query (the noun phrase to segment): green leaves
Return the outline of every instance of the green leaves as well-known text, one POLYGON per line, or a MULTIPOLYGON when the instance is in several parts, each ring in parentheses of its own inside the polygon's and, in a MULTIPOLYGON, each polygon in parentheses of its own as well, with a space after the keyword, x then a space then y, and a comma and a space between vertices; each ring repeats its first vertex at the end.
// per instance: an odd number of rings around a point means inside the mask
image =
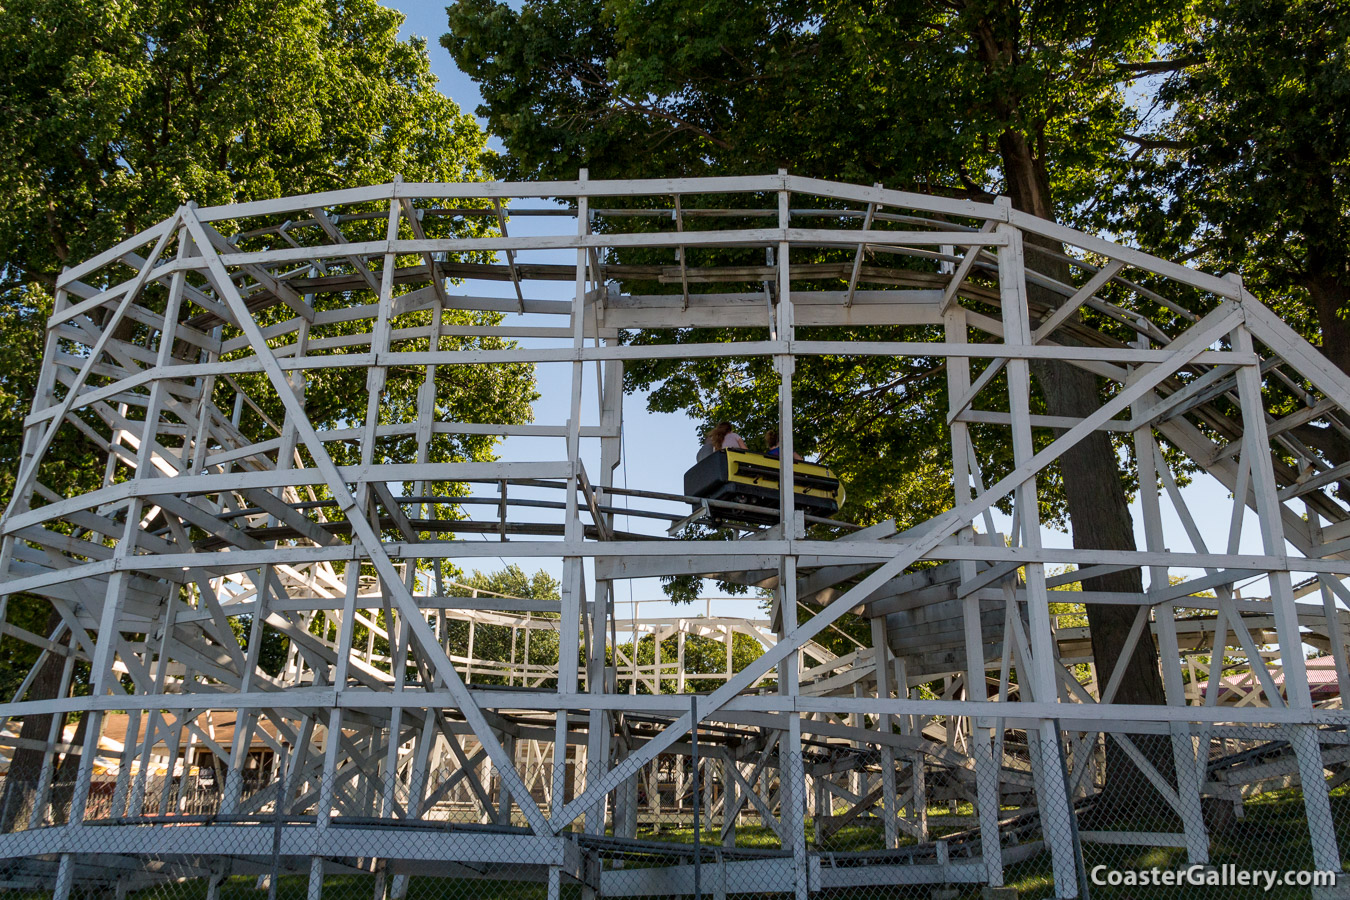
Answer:
MULTIPOLYGON (((0 107, 0 191, 7 199, 0 213, 0 361, 0 398, 9 398, 0 417, 0 472, 11 479, 20 448, 21 417, 32 395, 55 275, 64 264, 86 257, 166 216, 187 199, 207 205, 385 181, 399 173, 409 180, 474 180, 479 178, 486 139, 472 119, 436 90, 423 43, 399 40, 400 14, 371 0, 163 0, 112 4, 93 0, 13 0, 0 9, 0 107)), ((101 465, 77 442, 55 451, 68 458, 72 479, 97 480, 101 465)), ((479 395, 484 403, 519 404, 522 398, 479 395)), ((9 482, 0 480, 0 494, 8 497, 9 482)))
POLYGON ((1187 6, 1182 0, 1104 5, 1075 1, 1029 4, 1005 0, 942 5, 903 0, 859 4, 817 0, 744 3, 677 0, 532 0, 517 11, 491 0, 463 0, 447 8, 450 29, 441 42, 480 85, 489 126, 511 149, 502 169, 518 176, 572 177, 579 166, 589 166, 593 177, 761 172, 785 165, 802 174, 944 193, 981 194, 1008 189, 998 140, 1010 131, 1021 135, 1055 182, 1058 210, 1073 210, 1102 182, 1090 175, 1105 156, 1124 156, 1118 134, 1131 120, 1120 67, 1150 58, 1165 24, 1187 6))
POLYGON ((467 587, 508 597, 547 600, 560 600, 560 583, 544 570, 538 570, 530 576, 517 564, 509 564, 503 569, 486 574, 476 569, 470 577, 461 579, 461 583, 467 587))
POLYGON ((484 147, 475 123, 435 90, 423 44, 398 40, 399 14, 370 0, 336 3, 311 0, 113 4, 17 0, 0 12, 0 33, 8 49, 4 62, 4 156, 0 164, 0 183, 16 201, 0 218, 7 263, 50 276, 64 259, 82 256, 167 214, 189 198, 204 205, 346 186, 391 178, 473 179, 484 147))
MULTIPOLYGON (((397 174, 409 180, 469 181, 481 179, 486 137, 472 120, 436 89, 423 42, 398 39, 402 15, 371 0, 6 0, 0 12, 0 192, 6 200, 0 211, 0 502, 8 503, 21 449, 23 419, 34 395, 55 278, 64 265, 79 261, 164 218, 188 200, 211 205, 389 181, 397 174)), ((528 420, 533 392, 533 367, 523 365, 470 374, 467 366, 438 376, 458 405, 449 415, 464 422, 528 420)), ((97 486, 105 470, 102 454, 73 428, 61 429, 41 471, 45 486, 67 497, 97 486)), ((320 427, 365 416, 365 372, 317 374, 307 388, 320 427)), ((441 437, 432 450, 434 459, 490 458, 494 439, 485 436, 441 437)), ((381 416, 400 416, 417 391, 413 379, 395 372, 381 416)), ((273 389, 261 376, 241 378, 277 422, 282 418, 273 389)), ((11 621, 19 621, 28 598, 17 598, 9 606, 11 621)), ((250 409, 244 429, 269 433, 250 409)), ((446 319, 470 325, 471 314, 449 313, 446 319)), ((266 652, 272 654, 278 636, 268 630, 266 652)), ((232 391, 221 381, 217 398, 232 391)))
POLYGON ((1156 253, 1189 258, 1204 269, 1240 272, 1247 287, 1314 342, 1343 369, 1350 371, 1350 195, 1350 10, 1328 0, 1204 0, 1168 54, 1181 62, 1160 81, 1157 98, 1168 114, 1141 143, 1134 170, 1105 210, 1104 224, 1133 236, 1156 253))
MULTIPOLYGON (((526 177, 574 177, 576 168, 587 165, 595 178, 764 172, 785 165, 797 173, 945 194, 984 197, 1007 191, 1020 208, 1068 220, 1117 180, 1128 151, 1119 135, 1137 123, 1124 89, 1128 66, 1149 58, 1184 2, 1101 4, 1065 0, 1034 4, 995 0, 943 5, 908 1, 860 3, 807 0, 693 3, 683 0, 532 0, 516 10, 490 0, 462 0, 448 8, 450 30, 441 42, 482 87, 483 113, 511 151, 503 171, 526 177)), ((893 516, 905 526, 951 504, 945 429, 945 378, 933 361, 799 359, 794 385, 798 445, 808 454, 822 454, 849 484, 848 516, 865 523, 893 516)), ((627 367, 627 387, 649 390, 653 410, 683 409, 708 422, 729 418, 751 439, 776 422, 776 376, 765 359, 638 362, 627 367)), ((745 333, 692 331, 671 335, 631 335, 635 342, 734 340, 745 333)), ((1052 482, 1050 517, 1062 515, 1052 482)), ((877 334, 877 339, 923 339, 923 335, 877 334)))

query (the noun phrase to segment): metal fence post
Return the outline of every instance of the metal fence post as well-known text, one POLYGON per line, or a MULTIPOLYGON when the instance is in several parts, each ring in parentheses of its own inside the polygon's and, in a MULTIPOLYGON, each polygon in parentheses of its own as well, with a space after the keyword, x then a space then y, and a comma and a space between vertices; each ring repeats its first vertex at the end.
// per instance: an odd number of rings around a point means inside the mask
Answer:
POLYGON ((279 777, 277 784, 277 793, 275 801, 272 849, 272 863, 268 889, 268 900, 276 900, 278 893, 278 882, 280 870, 279 862, 280 854, 287 778, 286 744, 282 743, 280 753, 279 777))
POLYGON ((1055 743, 1065 791, 1065 797, 1068 808, 1068 819, 1081 900, 1089 900, 1090 892, 1078 826, 1077 814, 1074 804, 1072 782, 1069 776, 1062 738, 1063 728, 1059 719, 1055 717, 1054 722, 1056 733, 1055 743))
POLYGON ((694 860, 694 892, 695 900, 701 900, 701 805, 699 775, 697 694, 690 696, 691 716, 691 755, 692 795, 691 804, 694 817, 693 834, 694 860))

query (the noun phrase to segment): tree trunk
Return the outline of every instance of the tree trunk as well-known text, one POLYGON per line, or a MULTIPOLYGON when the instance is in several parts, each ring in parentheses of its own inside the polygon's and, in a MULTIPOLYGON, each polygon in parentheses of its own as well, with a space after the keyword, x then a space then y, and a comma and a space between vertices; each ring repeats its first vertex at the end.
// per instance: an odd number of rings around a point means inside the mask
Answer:
POLYGON ((1333 272, 1314 272, 1302 280, 1313 302, 1321 335, 1321 351, 1344 372, 1350 374, 1350 321, 1342 317, 1350 312, 1350 287, 1333 272))
MULTIPOLYGON (((1350 285, 1338 273, 1344 266, 1339 253, 1320 248, 1317 252, 1310 252, 1309 264, 1312 271, 1300 281, 1311 298, 1321 336, 1321 352, 1346 374, 1350 375, 1350 322, 1342 316, 1350 312, 1350 285)), ((1309 423, 1293 429, 1293 436, 1320 453, 1335 467, 1350 460, 1350 441, 1334 429, 1309 423)), ((1342 501, 1350 500, 1350 478, 1337 481, 1337 494, 1342 501)))
MULTIPOLYGON (((19 736, 19 745, 14 751, 0 798, 0 832, 7 833, 26 826, 40 777, 45 753, 44 748, 50 733, 52 714, 24 715, 19 736), (30 742, 40 745, 34 748, 30 742)), ((30 701, 55 699, 59 690, 65 661, 64 657, 52 654, 47 657, 25 696, 21 699, 30 701)), ((50 613, 43 635, 49 635, 61 624, 61 616, 54 608, 50 613)))
POLYGON ((76 780, 80 766, 81 756, 90 718, 95 714, 86 711, 79 720, 71 741, 71 751, 64 753, 54 768, 51 793, 51 813, 54 822, 63 823, 68 821, 71 803, 75 792, 76 780))
MULTIPOLYGON (((1134 550, 1136 546, 1132 522, 1117 455, 1107 432, 1096 430, 1063 454, 1058 462, 1075 549, 1134 550)), ((999 146, 1011 201, 1017 209, 1053 220, 1054 210, 1044 161, 1034 155, 1024 134, 1010 130, 1000 136, 999 146)), ((1032 361, 1031 368, 1050 415, 1082 420, 1100 407, 1101 387, 1096 376, 1065 361, 1032 361)), ((1161 811, 1164 803, 1139 769, 1114 740, 1107 739, 1106 787, 1098 803, 1099 814, 1109 815, 1122 809, 1124 804, 1161 811)), ((1086 608, 1098 685, 1103 687, 1117 666, 1138 609, 1133 606, 1088 604, 1086 608)), ((1165 705, 1157 647, 1146 633, 1130 654, 1114 702, 1126 704, 1165 705)), ((1082 590, 1139 593, 1143 591, 1141 569, 1134 568, 1085 580, 1082 590)), ((1133 736, 1134 742, 1166 779, 1174 775, 1169 740, 1158 736, 1133 736)), ((1068 264, 1029 252, 1027 267, 1067 285, 1071 283, 1068 264)), ((1065 298, 1043 287, 1027 284, 1028 299, 1051 308, 1060 305, 1065 298)), ((1027 236, 1026 242, 1054 252, 1064 252, 1060 244, 1027 236)), ((1056 340, 1070 343, 1062 334, 1056 340)))

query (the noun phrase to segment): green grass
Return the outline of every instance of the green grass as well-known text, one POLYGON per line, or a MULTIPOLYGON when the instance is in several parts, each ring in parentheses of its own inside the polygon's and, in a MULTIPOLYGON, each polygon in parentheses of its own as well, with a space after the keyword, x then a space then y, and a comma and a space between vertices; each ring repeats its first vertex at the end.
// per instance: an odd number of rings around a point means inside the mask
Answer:
MULTIPOLYGON (((1231 864, 1241 869, 1311 870, 1313 863, 1301 790, 1292 789, 1268 793, 1245 802, 1245 818, 1211 834, 1211 865, 1231 864)), ((1083 853, 1087 871, 1100 864, 1116 870, 1183 869, 1188 865, 1184 849, 1093 844, 1084 844, 1083 853)), ((1118 900, 1175 900, 1179 898, 1218 900, 1241 896, 1242 888, 1198 886, 1089 886, 1091 897, 1118 900)), ((1050 854, 1045 852, 1005 871, 1005 884, 1017 889, 1022 900, 1035 900, 1054 896, 1050 854)), ((881 849, 885 841, 879 823, 848 825, 820 845, 820 851, 859 851, 881 849)), ((1345 866, 1350 869, 1350 784, 1331 792, 1332 811, 1345 866)), ((828 892, 829 900, 883 900, 900 896, 928 897, 928 887, 915 887, 910 895, 893 888, 874 888, 828 892)), ((737 847, 779 848, 779 842, 772 830, 762 826, 738 826, 737 847)), ((935 837, 966 829, 966 825, 943 827, 942 818, 953 814, 943 807, 929 810, 929 832, 935 837)), ((1265 894, 1256 888, 1247 889, 1274 900, 1308 900, 1309 889, 1280 886, 1265 894)), ((1143 820, 1112 823, 1113 830, 1178 829, 1178 824, 1143 820)), ((692 843, 692 828, 663 827, 657 839, 692 843)), ((961 894, 962 900, 974 900, 980 896, 979 886, 971 886, 961 894)), ((969 816, 974 812, 968 803, 958 807, 954 815, 969 816)), ((805 826, 809 844, 813 840, 813 825, 809 818, 805 826)), ((902 846, 914 840, 901 833, 902 846)))
MULTIPOLYGON (((761 825, 738 825, 736 832, 736 846, 740 848, 769 849, 777 849, 781 846, 778 836, 770 827, 761 825)), ((678 844, 692 844, 694 835, 692 825, 663 824, 659 829, 639 829, 635 839, 647 841, 660 841, 678 844)), ((720 845, 720 823, 715 823, 716 828, 701 832, 701 842, 706 846, 720 845)))
MULTIPOLYGON (((1308 870, 1313 864, 1301 792, 1295 789, 1266 794, 1245 803, 1245 818, 1211 834, 1211 865, 1233 864, 1240 869, 1308 870)), ((542 900, 547 895, 543 883, 441 878, 418 876, 411 879, 407 900, 542 900)), ((1307 900, 1309 889, 1280 886, 1266 894, 1257 889, 1192 886, 1090 886, 1092 900, 1178 900, 1226 900, 1230 897, 1260 896, 1278 900, 1307 900)), ((1116 870, 1185 869, 1186 861, 1184 849, 1086 844, 1082 849, 1087 870, 1100 864, 1116 870)), ((1005 884, 1017 889, 1022 900, 1036 900, 1054 896, 1050 854, 1045 852, 1005 871, 1005 884)), ((839 851, 880 849, 884 840, 876 823, 859 823, 843 828, 819 849, 839 851)), ((325 879, 324 900, 371 900, 375 879, 369 875, 334 875, 325 879)), ((928 886, 901 889, 891 886, 822 893, 819 900, 892 900, 929 897, 928 886)), ((205 900, 205 880, 155 886, 130 895, 135 900, 205 900)), ((1350 857, 1350 784, 1332 792, 1332 812, 1343 854, 1350 857)), ((267 892, 256 890, 257 876, 234 876, 222 883, 219 900, 265 900, 267 892)), ((760 824, 737 827, 737 847, 775 849, 781 845, 773 830, 760 824)), ((278 900, 305 900, 307 889, 307 874, 285 875, 278 882, 278 900)), ((666 826, 637 836, 680 844, 692 843, 693 827, 666 826)), ((936 836, 956 829, 942 827, 945 808, 930 812, 930 831, 936 836)), ((964 888, 961 900, 974 900, 981 895, 978 884, 964 888)), ((564 888, 564 897, 579 897, 576 885, 564 888)), ((1139 827, 1139 823, 1112 823, 1117 830, 1139 827)), ((643 867, 654 862, 634 860, 630 866, 643 867)), ((966 805, 955 810, 958 815, 971 815, 966 805)), ((711 846, 717 835, 705 832, 704 838, 711 846)), ((812 824, 807 822, 807 835, 813 835, 812 824)))
MULTIPOLYGON (((1242 870, 1312 870, 1313 862, 1306 818, 1300 789, 1272 792, 1246 802, 1244 819, 1211 834, 1211 865, 1219 867, 1229 863, 1242 870)), ((1091 897, 1118 900, 1174 900, 1186 898, 1222 900, 1249 895, 1280 900, 1308 900, 1310 889, 1279 886, 1266 893, 1258 888, 1195 886, 1090 886, 1091 897)), ((1137 847, 1088 844, 1083 846, 1084 864, 1088 871, 1100 864, 1119 870, 1184 869, 1187 865, 1185 850, 1178 848, 1137 847)), ((1054 896, 1049 853, 1045 853, 1005 871, 1005 884, 1017 888, 1023 900, 1054 896)), ((1350 788, 1338 788, 1332 795, 1332 817, 1338 828, 1344 866, 1350 845, 1350 788)), ((962 897, 979 897, 978 889, 962 897)))
MULTIPOLYGON (((414 876, 409 883, 407 900, 545 900, 547 892, 545 883, 462 879, 414 876)), ((329 875, 324 879, 323 900, 373 900, 375 875, 329 875)), ((205 900, 206 884, 203 879, 149 888, 129 895, 136 900, 205 900)), ((257 876, 233 876, 221 883, 219 900, 267 900, 267 889, 259 890, 257 876)), ((278 879, 277 900, 307 900, 308 874, 283 875, 278 879)), ((579 886, 569 885, 563 889, 563 898, 579 897, 579 886)))

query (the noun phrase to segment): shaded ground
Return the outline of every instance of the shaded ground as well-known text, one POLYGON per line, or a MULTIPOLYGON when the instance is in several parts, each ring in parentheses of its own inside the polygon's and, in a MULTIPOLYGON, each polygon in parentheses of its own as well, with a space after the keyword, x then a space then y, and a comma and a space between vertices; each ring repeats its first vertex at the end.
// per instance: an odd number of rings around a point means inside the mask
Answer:
MULTIPOLYGON (((1312 858, 1300 790, 1275 791, 1246 803, 1244 818, 1211 834, 1213 866, 1233 865, 1242 870, 1311 870, 1312 858)), ((421 877, 411 879, 406 900, 544 900, 547 888, 541 883, 421 877)), ((1117 886, 1089 884, 1090 897, 1117 900, 1175 900, 1181 898, 1224 900, 1231 897, 1260 896, 1280 900, 1306 900, 1310 893, 1307 887, 1278 886, 1266 894, 1259 889, 1198 886, 1117 886)), ((1121 871, 1185 869, 1184 849, 1088 844, 1083 849, 1086 870, 1099 866, 1121 871)), ((1006 870, 1005 881, 1025 900, 1039 900, 1053 895, 1049 853, 1042 854, 1006 870)), ((816 894, 822 900, 929 900, 932 885, 860 888, 816 894)), ((325 880, 323 900, 374 900, 375 880, 372 875, 334 875, 325 880)), ((879 849, 882 844, 881 828, 870 824, 851 825, 832 836, 822 852, 879 849)), ((164 884, 130 894, 134 900, 206 900, 206 886, 203 880, 164 884)), ((1332 792, 1332 811, 1343 855, 1350 861, 1350 788, 1349 784, 1332 792)), ((217 900, 266 900, 267 890, 259 890, 256 876, 228 878, 220 887, 217 900)), ((737 847, 778 849, 778 838, 768 827, 748 825, 737 828, 737 847)), ((291 874, 278 880, 277 900, 306 900, 308 876, 291 874)), ((664 826, 658 834, 639 835, 679 844, 693 841, 693 829, 664 826)), ((930 829, 936 836, 959 829, 943 826, 943 811, 930 814, 930 829)), ((960 900, 976 900, 980 895, 979 886, 958 886, 960 900)), ((579 897, 579 891, 573 886, 563 888, 565 898, 579 897)), ((651 866, 651 858, 631 863, 631 869, 651 866)), ((970 808, 957 808, 956 816, 969 816, 970 808)), ((1135 823, 1121 823, 1121 831, 1135 823)), ((755 898, 776 896, 756 893, 755 898)), ((807 835, 814 833, 808 821, 807 835)))

